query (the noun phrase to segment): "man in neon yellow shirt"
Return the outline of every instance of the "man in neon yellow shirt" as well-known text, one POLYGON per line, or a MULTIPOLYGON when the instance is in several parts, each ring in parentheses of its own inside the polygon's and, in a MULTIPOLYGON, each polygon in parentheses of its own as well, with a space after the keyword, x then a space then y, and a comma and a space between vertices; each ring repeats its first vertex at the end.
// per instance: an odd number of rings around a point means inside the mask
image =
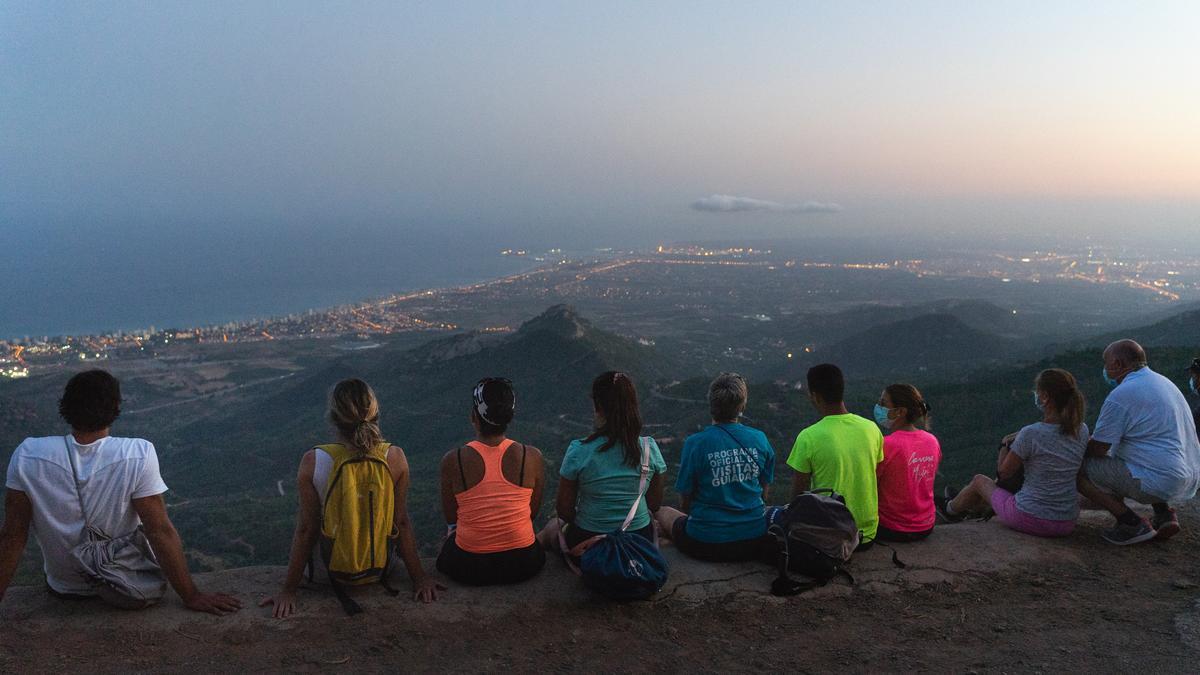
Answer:
POLYGON ((863 536, 864 544, 874 541, 878 525, 878 501, 876 466, 883 458, 883 436, 874 422, 849 413, 844 403, 844 377, 839 368, 831 363, 813 366, 807 373, 808 392, 811 403, 822 417, 819 421, 800 432, 786 463, 796 471, 793 482, 794 495, 813 489, 832 489, 843 496, 863 536))

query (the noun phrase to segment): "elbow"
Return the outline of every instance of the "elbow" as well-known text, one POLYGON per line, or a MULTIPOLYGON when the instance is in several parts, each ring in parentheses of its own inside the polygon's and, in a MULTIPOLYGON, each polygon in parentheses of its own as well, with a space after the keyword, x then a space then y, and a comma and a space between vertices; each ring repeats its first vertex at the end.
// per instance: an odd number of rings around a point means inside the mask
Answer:
POLYGON ((315 537, 318 532, 318 528, 312 524, 303 522, 297 524, 295 531, 295 537, 301 540, 306 540, 315 537))
POLYGON ((28 527, 18 527, 6 522, 0 529, 0 545, 6 547, 10 547, 14 545, 24 545, 28 538, 28 527))
POLYGON ((147 538, 154 542, 168 540, 178 537, 177 533, 173 525, 168 519, 160 523, 143 524, 143 528, 147 538))
POLYGON ((559 518, 564 521, 570 523, 574 521, 576 514, 575 504, 573 503, 560 503, 556 505, 556 513, 559 518))

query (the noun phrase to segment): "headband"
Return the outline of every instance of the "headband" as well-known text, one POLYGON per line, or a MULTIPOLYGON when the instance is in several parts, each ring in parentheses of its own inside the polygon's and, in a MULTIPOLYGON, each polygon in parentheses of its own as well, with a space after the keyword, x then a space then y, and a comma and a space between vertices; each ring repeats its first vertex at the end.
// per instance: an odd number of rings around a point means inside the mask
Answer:
MULTIPOLYGON (((485 386, 490 383, 499 383, 508 385, 511 390, 511 381, 505 378, 484 378, 479 381, 473 391, 473 400, 475 411, 483 421, 489 424, 495 425, 497 424, 487 417, 489 407, 484 397, 485 386)), ((515 390, 513 393, 513 409, 515 412, 515 390)))

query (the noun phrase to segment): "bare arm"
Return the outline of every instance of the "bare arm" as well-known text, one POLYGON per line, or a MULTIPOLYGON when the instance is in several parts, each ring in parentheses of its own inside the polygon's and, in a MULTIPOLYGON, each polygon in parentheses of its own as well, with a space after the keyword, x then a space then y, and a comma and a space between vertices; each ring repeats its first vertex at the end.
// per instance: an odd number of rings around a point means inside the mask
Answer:
POLYGON ((531 474, 533 480, 531 485, 532 491, 530 498, 530 512, 531 518, 536 520, 539 514, 544 500, 545 482, 544 461, 540 450, 535 447, 527 446, 528 460, 527 472, 531 474))
POLYGON ((1002 453, 1002 457, 998 467, 998 475, 1000 479, 1006 479, 1012 477, 1022 470, 1023 463, 1022 459, 1015 453, 1011 451, 1002 453))
POLYGON ((1093 438, 1089 440, 1085 453, 1087 457, 1092 457, 1097 458, 1107 456, 1112 444, 1098 441, 1093 438))
POLYGON ((427 603, 436 599, 439 586, 425 571, 422 565, 416 543, 414 532, 407 508, 407 492, 410 480, 409 467, 402 449, 394 446, 389 451, 387 458, 395 482, 394 493, 394 511, 393 520, 397 533, 397 551, 404 563, 414 588, 414 598, 427 603))
POLYGON ((18 490, 7 489, 5 499, 5 517, 3 526, 0 530, 0 599, 1 601, 17 569, 27 543, 29 529, 32 518, 32 504, 26 493, 18 490))
POLYGON ((793 476, 793 497, 809 490, 811 486, 811 474, 799 472, 795 472, 793 476))
POLYGON ((651 514, 655 513, 661 508, 662 504, 665 487, 665 473, 657 473, 652 476, 647 490, 646 497, 647 508, 651 514))
POLYGON ((131 500, 132 505, 142 522, 147 538, 169 583, 189 609, 221 615, 237 611, 241 608, 241 603, 233 596, 221 593, 205 594, 197 589, 188 570, 181 539, 167 514, 162 494, 131 500))
POLYGON ((298 509, 286 576, 283 587, 277 596, 263 601, 260 605, 274 604, 273 615, 277 618, 286 618, 296 611, 295 594, 301 582, 303 573, 315 546, 320 528, 321 498, 314 485, 313 480, 315 469, 315 450, 310 450, 303 455, 297 475, 298 509))
POLYGON ((556 511, 558 518, 567 523, 573 523, 576 516, 576 503, 578 491, 578 481, 560 477, 556 500, 556 511))
POLYGON ((443 457, 440 467, 440 493, 443 511, 445 519, 448 524, 455 524, 457 520, 456 479, 459 475, 456 452, 450 451, 443 457))

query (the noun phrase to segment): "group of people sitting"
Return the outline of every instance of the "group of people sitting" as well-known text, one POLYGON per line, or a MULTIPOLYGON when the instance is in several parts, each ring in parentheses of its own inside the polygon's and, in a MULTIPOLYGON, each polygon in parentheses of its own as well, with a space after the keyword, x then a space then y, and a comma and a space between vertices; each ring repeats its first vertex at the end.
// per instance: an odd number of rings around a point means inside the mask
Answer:
MULTIPOLYGON (((1043 370, 1034 381, 1033 399, 1042 419, 1003 439, 995 475, 978 475, 960 491, 949 488, 935 499, 934 482, 942 456, 938 439, 925 429, 931 409, 915 386, 898 382, 882 390, 871 421, 847 411, 843 373, 833 364, 816 365, 807 372, 807 395, 821 419, 800 432, 787 458, 793 494, 828 489, 842 496, 862 535, 859 551, 878 541, 913 542, 930 536, 936 523, 992 514, 1005 526, 1037 536, 1060 537, 1071 533, 1082 501, 1111 511, 1117 523, 1102 534, 1111 543, 1128 544, 1175 535, 1180 527, 1171 503, 1193 498, 1200 480, 1200 425, 1178 387, 1148 367, 1143 349, 1126 339, 1104 351, 1104 377, 1115 387, 1104 402, 1094 431, 1084 425, 1085 403, 1073 376, 1062 369, 1043 370), (1126 499, 1153 506, 1152 522, 1127 506, 1126 499)), ((717 562, 765 559, 774 546, 766 531, 784 507, 769 507, 776 455, 765 434, 741 422, 750 395, 744 378, 723 372, 708 387, 711 424, 685 439, 675 482, 681 508, 663 505, 668 465, 653 438, 645 437, 635 384, 627 373, 608 371, 592 381, 593 432, 570 443, 559 467, 554 516, 539 530, 535 527, 546 487, 546 463, 541 450, 506 436, 518 406, 513 384, 504 378, 484 378, 471 390, 470 417, 476 438, 444 455, 440 467, 441 504, 448 527, 436 564, 438 571, 461 584, 480 585, 517 583, 540 573, 549 551, 575 563, 585 542, 622 528, 653 542, 668 538, 684 555, 717 562)), ((239 610, 241 601, 227 594, 200 592, 190 579, 179 536, 167 516, 157 456, 149 441, 108 435, 120 411, 120 384, 108 372, 94 370, 76 374, 67 384, 58 410, 72 431, 64 436, 28 439, 17 448, 8 466, 4 525, 0 533, 0 599, 11 581, 31 530, 40 544, 49 592, 61 598, 96 596, 95 582, 80 576, 70 559, 87 526, 118 534, 143 527, 164 576, 188 608, 220 614, 239 610)), ((432 602, 443 589, 422 564, 407 509, 409 467, 403 450, 382 439, 379 403, 368 384, 354 378, 335 385, 328 411, 338 442, 310 449, 301 458, 297 479, 299 510, 286 576, 279 592, 263 601, 280 619, 296 612, 296 593, 306 577, 339 585, 357 583, 355 576, 340 575, 331 562, 337 534, 327 515, 365 496, 340 497, 373 474, 346 469, 375 467, 391 494, 369 494, 373 527, 376 504, 385 511, 386 557, 376 558, 375 538, 363 565, 385 582, 393 567, 405 566, 416 600, 432 602)), ((1190 369, 1191 390, 1200 398, 1200 358, 1190 369)))

